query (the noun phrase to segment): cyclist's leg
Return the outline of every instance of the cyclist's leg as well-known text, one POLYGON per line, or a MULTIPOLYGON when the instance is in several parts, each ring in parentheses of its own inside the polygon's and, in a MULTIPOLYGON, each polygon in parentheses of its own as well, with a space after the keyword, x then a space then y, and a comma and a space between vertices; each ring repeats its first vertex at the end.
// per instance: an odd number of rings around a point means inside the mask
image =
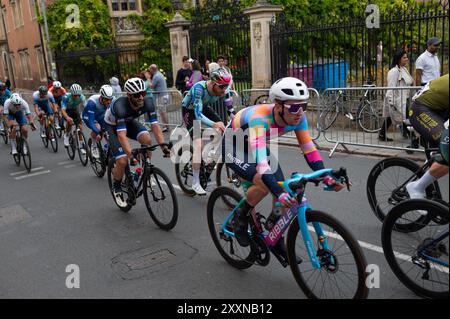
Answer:
POLYGON ((125 207, 126 203, 123 198, 121 183, 125 172, 125 169, 128 164, 128 160, 127 156, 122 147, 119 141, 115 127, 109 125, 105 125, 105 129, 108 131, 109 137, 109 143, 112 155, 115 159, 115 165, 112 171, 113 179, 112 185, 113 189, 114 196, 117 203, 121 206, 125 207))
MULTIPOLYGON (((221 143, 222 139, 221 137, 221 133, 216 130, 214 130, 213 141, 209 142, 204 148, 202 152, 203 158, 205 158, 205 162, 209 164, 210 163, 215 159, 214 155, 219 147, 221 143)), ((207 106, 207 107, 204 108, 203 113, 209 119, 214 122, 221 122, 222 120, 218 114, 211 108, 207 106)))
MULTIPOLYGON (((444 123, 446 119, 444 114, 441 114, 430 109, 426 106, 416 102, 414 102, 411 109, 410 118, 411 123, 414 128, 430 145, 430 147, 435 148, 439 147, 440 138, 444 129, 444 123)), ((441 177, 448 173, 448 167, 438 163, 433 163, 431 167, 419 180, 409 183, 406 187, 411 198, 426 198, 425 189, 441 177)))
POLYGON ((16 132, 15 126, 16 124, 16 116, 14 115, 9 114, 8 117, 8 123, 7 121, 8 128, 4 128, 7 129, 9 128, 9 135, 11 147, 11 154, 17 154, 16 132))

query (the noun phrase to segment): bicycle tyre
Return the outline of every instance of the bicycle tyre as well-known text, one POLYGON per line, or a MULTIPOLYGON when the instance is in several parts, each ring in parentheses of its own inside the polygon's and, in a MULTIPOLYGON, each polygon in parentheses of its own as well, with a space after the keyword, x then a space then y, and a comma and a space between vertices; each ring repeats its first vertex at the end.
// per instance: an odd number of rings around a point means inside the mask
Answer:
POLYGON ((75 142, 71 133, 69 136, 69 146, 67 146, 65 147, 70 160, 74 160, 75 156, 75 152, 76 148, 75 142))
POLYGON ((253 105, 263 104, 267 104, 269 99, 270 98, 268 94, 263 94, 259 96, 254 100, 254 104, 253 105))
MULTIPOLYGON (((17 153, 14 155, 13 156, 14 161, 17 166, 20 166, 21 158, 21 148, 19 144, 20 144, 20 140, 18 144, 17 142, 16 149, 17 147, 17 153)), ((17 136, 16 138, 16 142, 18 140, 17 136)))
POLYGON ((20 147, 20 153, 21 153, 24 165, 28 173, 30 173, 32 165, 30 148, 29 147, 27 140, 23 138, 21 138, 20 147), (24 148, 28 149, 27 150, 27 152, 25 155, 24 148))
MULTIPOLYGON (((359 244, 348 229, 335 218, 328 214, 321 211, 312 210, 308 210, 306 214, 306 219, 308 223, 316 222, 330 226, 342 238, 352 254, 355 260, 355 264, 358 272, 357 287, 352 299, 363 299, 367 298, 369 292, 366 283, 366 271, 367 263, 361 248, 359 244)), ((299 286, 308 298, 315 299, 320 299, 307 284, 299 266, 295 249, 295 245, 297 238, 301 238, 299 235, 300 226, 296 217, 292 222, 289 228, 287 238, 287 249, 289 264, 294 277, 299 286)), ((304 262, 309 264, 309 259, 304 262)))
MULTIPOLYGON (((111 158, 108 165, 108 184, 111 196, 112 196, 113 200, 117 207, 124 212, 128 212, 132 207, 132 205, 128 204, 124 207, 119 206, 116 201, 114 196, 113 189, 113 180, 112 171, 115 164, 115 158, 111 158)), ((129 166, 127 166, 125 172, 126 175, 128 170, 129 173, 129 166)))
POLYGON ((81 137, 82 141, 80 144, 80 140, 78 136, 77 137, 77 148, 78 156, 82 165, 85 166, 87 165, 89 158, 89 151, 87 147, 87 144, 86 139, 83 132, 78 130, 77 135, 79 134, 81 137), (84 149, 85 153, 83 156, 82 151, 81 153, 82 149, 84 149))
MULTIPOLYGON (((252 266, 255 259, 255 254, 253 250, 249 248, 240 247, 236 240, 231 237, 227 237, 230 241, 231 245, 235 244, 237 249, 250 249, 248 253, 243 254, 247 256, 241 257, 233 258, 233 255, 229 254, 221 244, 221 242, 226 243, 225 239, 221 239, 216 230, 216 223, 214 219, 215 204, 219 198, 222 198, 224 196, 230 196, 237 203, 243 198, 238 193, 231 189, 226 187, 217 187, 211 194, 208 200, 207 207, 207 215, 208 227, 214 244, 222 257, 232 266, 238 269, 246 269, 252 266)), ((224 200, 220 199, 221 203, 224 200)), ((229 209, 227 213, 230 213, 229 209)), ((221 223, 223 220, 221 217, 221 223)))
POLYGON ((381 129, 382 123, 380 123, 380 118, 377 112, 372 106, 370 102, 366 101, 362 103, 364 104, 358 107, 358 123, 361 128, 364 132, 371 133, 375 133, 380 131, 381 129), (374 123, 376 124, 372 127, 369 125, 374 123))
POLYGON ((53 124, 50 124, 48 128, 48 132, 49 134, 47 135, 48 139, 50 142, 52 149, 54 153, 57 153, 58 149, 58 141, 57 136, 56 129, 53 124))
POLYGON ((101 142, 96 142, 97 144, 98 149, 100 157, 99 159, 94 158, 92 154, 92 138, 89 138, 88 143, 89 153, 89 157, 91 164, 91 166, 94 172, 97 177, 101 178, 105 175, 107 168, 105 164, 107 162, 106 155, 102 147, 101 142))
POLYGON ((42 136, 41 134, 41 139, 45 148, 48 148, 49 143, 48 136, 48 128, 44 128, 45 136, 46 137, 42 137, 42 136))
POLYGON ((145 203, 148 212, 152 219, 158 227, 164 230, 170 230, 174 228, 177 222, 178 218, 178 203, 175 191, 171 181, 168 177, 162 170, 158 168, 153 166, 144 176, 143 185, 143 191, 145 203), (156 184, 159 187, 161 182, 159 178, 161 178, 164 184, 168 187, 170 195, 172 199, 172 203, 173 207, 172 215, 168 222, 160 219, 157 215, 158 212, 155 213, 151 206, 150 201, 153 201, 153 198, 150 198, 147 191, 152 187, 148 185, 151 176, 155 176, 157 180, 156 184))
MULTIPOLYGON (((222 185, 222 171, 226 173, 229 172, 232 174, 234 173, 231 169, 227 168, 225 164, 223 163, 218 163, 216 169, 216 185, 217 187, 226 186, 231 188, 234 190, 239 193, 236 189, 242 190, 242 187, 236 188, 236 185, 228 182, 226 185, 222 185), (232 185, 232 187, 229 186, 232 185)), ((229 201, 226 196, 222 196, 222 199, 225 204, 231 209, 235 208, 234 207, 234 204, 229 201)), ((228 176, 224 177, 228 179, 228 176)), ((243 196, 243 194, 240 195, 243 196)))
POLYGON ((339 112, 337 103, 335 100, 326 110, 320 114, 319 119, 319 125, 321 130, 324 131, 330 128, 335 122, 338 116, 339 112))
POLYGON ((191 146, 190 148, 190 152, 191 156, 190 161, 189 163, 181 164, 180 165, 181 159, 181 157, 183 153, 183 148, 180 148, 179 152, 178 153, 178 157, 175 164, 175 173, 178 184, 183 192, 187 195, 191 197, 195 196, 196 194, 194 190, 192 190, 192 188, 185 184, 185 179, 187 182, 187 177, 183 177, 182 174, 192 174, 192 155, 193 150, 191 146), (187 167, 187 165, 191 167, 189 170, 187 167), (183 167, 180 166, 183 165, 183 167))
MULTIPOLYGON (((390 194, 390 197, 386 200, 387 204, 393 205, 395 205, 404 200, 409 198, 405 188, 394 193, 394 190, 404 183, 409 177, 414 175, 421 168, 418 164, 409 159, 397 157, 390 157, 382 160, 375 165, 370 172, 367 180, 366 191, 369 203, 373 212, 378 219, 383 222, 388 212, 392 207, 388 209, 381 206, 381 201, 380 195, 377 195, 377 183, 383 171, 391 167, 400 167, 411 172, 405 180, 399 181, 390 189, 386 193, 390 194), (391 204, 389 200, 393 201, 391 204)), ((426 194, 428 198, 432 198, 434 189, 438 189, 439 185, 436 181, 426 189, 426 194)), ((393 178, 395 175, 399 176, 400 174, 391 174, 393 178)), ((419 178, 423 175, 421 174, 415 179, 419 178)))
POLYGON ((402 217, 403 214, 410 211, 422 210, 431 211, 435 214, 441 216, 442 218, 446 218, 448 226, 449 211, 448 207, 438 202, 424 199, 411 199, 403 202, 394 207, 387 216, 383 224, 382 231, 382 245, 387 262, 398 279, 408 288, 420 296, 427 298, 449 298, 449 291, 439 292, 432 291, 421 286, 407 276, 401 268, 397 261, 396 254, 393 249, 392 236, 396 230, 397 220, 402 217))
POLYGON ((3 130, 0 132, 3 138, 4 143, 7 144, 8 144, 8 132, 7 127, 8 127, 7 123, 3 120, 2 119, 3 130))

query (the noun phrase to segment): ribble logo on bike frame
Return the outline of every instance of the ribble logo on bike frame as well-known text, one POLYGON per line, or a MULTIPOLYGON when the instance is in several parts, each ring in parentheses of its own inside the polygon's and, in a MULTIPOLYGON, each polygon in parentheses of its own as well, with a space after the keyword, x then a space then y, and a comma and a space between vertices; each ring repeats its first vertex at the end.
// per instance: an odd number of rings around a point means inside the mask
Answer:
POLYGON ((280 236, 285 230, 289 225, 293 217, 293 214, 292 209, 298 209, 295 207, 291 209, 290 209, 284 214, 281 217, 276 224, 269 233, 268 237, 269 239, 267 243, 271 246, 275 245, 280 236))

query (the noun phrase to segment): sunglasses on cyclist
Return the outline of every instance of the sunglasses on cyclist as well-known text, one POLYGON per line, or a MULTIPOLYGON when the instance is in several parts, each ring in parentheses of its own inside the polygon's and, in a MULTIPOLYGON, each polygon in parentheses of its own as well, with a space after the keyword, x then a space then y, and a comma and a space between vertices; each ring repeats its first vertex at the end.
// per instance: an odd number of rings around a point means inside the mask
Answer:
POLYGON ((146 91, 142 91, 144 92, 140 92, 132 94, 132 97, 137 99, 141 97, 141 96, 144 97, 146 96, 146 91))
POLYGON ((216 86, 223 90, 227 88, 228 86, 228 84, 219 84, 215 83, 214 86, 216 86))
POLYGON ((301 111, 300 110, 306 111, 307 107, 307 102, 300 102, 302 103, 288 104, 284 104, 284 106, 288 108, 289 113, 293 114, 297 114, 301 111))

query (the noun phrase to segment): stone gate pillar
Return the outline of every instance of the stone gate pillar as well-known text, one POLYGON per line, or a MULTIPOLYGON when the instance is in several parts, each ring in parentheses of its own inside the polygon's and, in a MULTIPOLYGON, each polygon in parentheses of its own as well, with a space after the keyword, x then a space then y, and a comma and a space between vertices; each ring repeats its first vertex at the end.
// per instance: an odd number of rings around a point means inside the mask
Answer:
POLYGON ((270 42, 270 24, 272 19, 275 14, 282 11, 282 7, 278 5, 270 5, 264 0, 258 0, 256 4, 252 7, 244 10, 244 14, 248 14, 250 19, 251 43, 252 82, 252 88, 255 89, 266 88, 270 87, 272 83, 271 78, 271 65, 270 42))
POLYGON ((169 22, 164 25, 169 28, 171 48, 172 64, 172 68, 174 83, 174 88, 175 86, 177 71, 183 66, 182 59, 183 56, 189 56, 189 35, 188 30, 185 30, 186 27, 190 25, 191 22, 187 20, 177 11, 173 19, 169 22))

